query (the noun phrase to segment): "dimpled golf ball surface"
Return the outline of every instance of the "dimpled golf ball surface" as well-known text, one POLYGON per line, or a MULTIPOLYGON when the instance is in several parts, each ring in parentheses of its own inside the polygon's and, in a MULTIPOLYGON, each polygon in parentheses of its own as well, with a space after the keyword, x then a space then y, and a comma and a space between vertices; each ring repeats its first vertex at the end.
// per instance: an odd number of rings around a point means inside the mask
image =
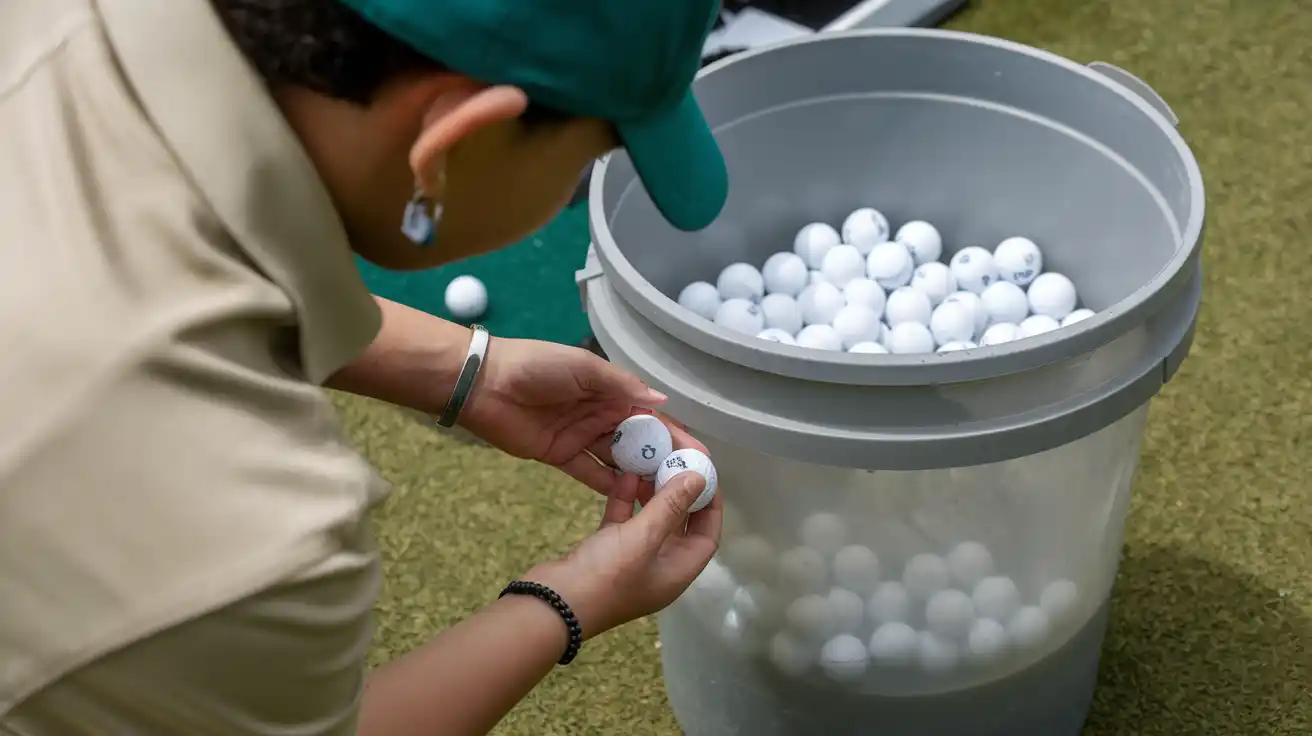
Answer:
POLYGON ((752 301, 758 301, 763 297, 765 288, 762 273, 749 263, 734 263, 724 268, 717 279, 716 286, 722 298, 726 300, 741 299, 752 301))
POLYGON ((985 309, 990 323, 1007 323, 1018 324, 1029 315, 1029 304, 1028 297, 1022 288, 1010 282, 1000 281, 991 285, 981 293, 980 298, 985 309))
POLYGON ((886 217, 877 210, 870 208, 860 208, 849 214, 845 219, 841 228, 841 234, 843 241, 854 246, 864 254, 868 253, 876 246, 889 240, 890 226, 886 217))
POLYGON ((1018 326, 1012 323, 1002 322, 990 326, 981 337, 978 345, 985 347, 1007 343, 1015 340, 1019 338, 1020 334, 1018 326))
POLYGON ((773 293, 764 297, 760 304, 760 308, 766 328, 778 329, 788 333, 791 337, 803 328, 803 321, 801 307, 793 297, 780 293, 773 293))
POLYGON ((932 315, 933 306, 929 296, 917 289, 910 287, 900 287, 888 295, 884 314, 885 320, 891 329, 903 323, 913 322, 928 326, 932 315))
POLYGON ((798 303, 804 324, 809 325, 830 325, 837 314, 846 304, 842 291, 832 284, 823 282, 807 286, 798 297, 798 303))
POLYGON ((904 585, 896 581, 887 581, 878 584, 867 602, 867 615, 875 625, 893 622, 904 622, 909 619, 912 611, 912 600, 904 585))
POLYGON ((994 574, 995 566, 993 555, 982 543, 968 541, 957 544, 946 557, 953 583, 965 590, 972 591, 981 580, 994 574))
POLYGON ((673 451, 663 459, 656 474, 656 488, 659 492, 675 477, 684 472, 692 471, 702 476, 705 481, 705 488, 689 509, 689 513, 696 513, 709 505, 715 495, 718 479, 716 469, 708 456, 696 449, 687 448, 673 451))
POLYGON ((488 295, 486 287, 478 278, 468 275, 457 276, 445 288, 444 298, 446 309, 454 317, 459 320, 472 320, 481 317, 486 311, 488 304, 488 295))
POLYGON ((978 616, 1001 622, 1010 620, 1020 606, 1021 598, 1018 587, 1008 576, 991 576, 982 580, 974 587, 972 598, 978 616))
POLYGON ((905 247, 898 243, 886 242, 874 246, 867 257, 867 276, 886 290, 892 290, 907 285, 910 281, 915 269, 914 261, 905 247))
POLYGON ((910 354, 931 353, 934 349, 934 340, 928 327, 918 322, 903 322, 891 328, 887 341, 889 351, 894 354, 910 354))
POLYGON ((824 223, 812 223, 803 227, 794 238, 794 252, 802 258, 810 269, 819 269, 827 252, 842 242, 840 235, 832 226, 824 223))
POLYGON ((977 246, 969 246, 955 253, 948 263, 960 289, 977 294, 999 279, 993 256, 987 249, 977 246))
POLYGON ((959 290, 945 298, 944 303, 958 303, 966 306, 971 311, 974 322, 974 331, 971 339, 977 339, 988 326, 989 316, 979 295, 972 292, 959 290))
POLYGON ((920 291, 930 298, 931 305, 936 306, 942 302, 949 294, 957 290, 956 280, 948 266, 936 261, 931 261, 917 266, 913 274, 910 286, 920 291))
POLYGON ((869 308, 877 314, 882 315, 884 311, 886 302, 886 293, 883 288, 873 281, 867 278, 858 278, 850 281, 842 288, 843 295, 848 306, 863 306, 869 308))
POLYGON ((989 663, 999 658, 1007 648, 1007 634, 1003 625, 991 619, 981 618, 973 623, 968 636, 966 649, 971 659, 981 663, 989 663))
POLYGON ((961 301, 944 301, 934 309, 929 324, 935 343, 941 346, 951 343, 959 343, 969 341, 974 337, 976 325, 974 311, 969 304, 961 301))
POLYGON ((943 638, 930 631, 925 631, 919 633, 919 660, 922 668, 927 672, 935 674, 942 674, 955 669, 960 660, 960 651, 958 646, 955 642, 943 638))
POLYGON ((808 266, 803 258, 795 253, 781 252, 773 255, 763 264, 762 273, 766 294, 781 294, 794 297, 808 284, 809 278, 808 266))
POLYGON ((1074 283, 1066 276, 1052 271, 1038 275, 1029 286, 1027 294, 1029 307, 1032 313, 1049 317, 1055 320, 1061 320, 1068 316, 1077 307, 1078 297, 1074 283))
POLYGON ((1046 640, 1050 632, 1050 623, 1048 615, 1039 606, 1028 606, 1018 609, 1007 625, 1007 632, 1008 640, 1018 648, 1027 649, 1033 649, 1042 645, 1046 640))
POLYGON ((840 682, 850 682, 860 679, 866 672, 869 660, 869 655, 866 645, 858 637, 848 634, 841 634, 827 641, 820 652, 820 667, 831 678, 840 682))
POLYGON ((679 305, 708 320, 714 320, 717 312, 723 300, 715 286, 707 282, 699 281, 688 284, 682 289, 677 300, 679 305))
POLYGON ((834 327, 824 324, 813 324, 805 327, 798 333, 795 339, 798 346, 812 349, 837 352, 843 350, 843 342, 841 337, 834 327))
POLYGON ((1001 279, 1020 286, 1028 286, 1043 270, 1043 258, 1039 247, 1032 241, 1023 237, 1012 237, 1004 240, 996 247, 993 253, 994 264, 1001 279))
POLYGON ((833 579, 838 585, 858 593, 869 595, 873 593, 880 580, 880 565, 877 555, 868 547, 861 545, 849 545, 840 549, 835 553, 833 561, 833 579))
POLYGON ((866 266, 865 257, 852 245, 845 244, 833 247, 825 256, 821 268, 821 273, 829 283, 841 288, 854 279, 865 277, 866 266))
POLYGON ((832 325, 840 337, 844 348, 849 350, 858 343, 877 341, 879 334, 880 319, 878 315, 867 307, 850 305, 845 307, 835 315, 832 325))
POLYGON ((878 342, 871 341, 869 342, 861 342, 854 345, 847 351, 851 353, 866 354, 889 354, 888 349, 878 342))
POLYGON ((769 651, 769 657, 772 664, 783 674, 790 677, 799 677, 807 673, 815 663, 817 654, 815 648, 787 631, 783 631, 776 634, 771 640, 769 651))
POLYGON ((939 260, 942 254, 942 239, 938 230, 930 223, 923 221, 911 221, 904 224, 896 233, 893 239, 904 246, 912 256, 914 264, 919 265, 939 260))
POLYGON ((767 328, 756 335, 760 339, 787 345, 797 345, 793 334, 781 329, 775 328, 767 328))
POLYGON ((657 472, 663 460, 673 452, 671 435, 665 424, 653 415, 635 415, 625 420, 618 425, 612 436, 611 451, 614 463, 621 470, 643 476, 651 476, 657 472))
POLYGON ((916 660, 919 653, 920 639, 916 630, 905 623, 895 621, 880 625, 874 632, 869 643, 870 655, 877 665, 884 667, 897 668, 909 666, 916 660))
POLYGON ((759 305, 749 300, 736 298, 723 301, 717 310, 714 319, 716 324, 737 332, 754 336, 764 329, 765 325, 764 316, 759 305))
POLYGON ((953 641, 965 639, 975 619, 975 610, 971 596, 959 590, 953 589, 945 589, 933 594, 926 607, 926 620, 929 630, 943 639, 953 641))
POLYGON ((948 587, 951 581, 950 571, 947 562, 940 556, 930 553, 922 553, 914 556, 907 563, 904 569, 902 581, 911 597, 927 601, 936 593, 948 587))

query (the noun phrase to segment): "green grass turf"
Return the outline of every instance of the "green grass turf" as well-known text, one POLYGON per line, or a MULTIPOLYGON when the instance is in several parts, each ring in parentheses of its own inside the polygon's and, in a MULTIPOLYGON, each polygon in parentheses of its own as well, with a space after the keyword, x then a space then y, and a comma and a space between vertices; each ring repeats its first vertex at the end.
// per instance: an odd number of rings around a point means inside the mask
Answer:
MULTIPOLYGON (((1171 103, 1202 165, 1208 190, 1205 303, 1192 356, 1154 405, 1140 469, 1098 693, 1087 733, 1099 736, 1304 736, 1312 732, 1312 375, 1307 352, 1312 340, 1307 294, 1312 293, 1312 128, 1306 120, 1312 108, 1312 4, 1226 0, 976 0, 975 8, 951 26, 1022 41, 1081 61, 1106 60, 1138 73, 1171 103)), ((377 523, 388 564, 372 661, 378 663, 409 649, 490 599, 506 580, 588 532, 601 508, 591 494, 558 474, 424 428, 400 411, 342 397, 342 417, 358 444, 396 486, 377 523)), ((578 663, 554 674, 504 722, 498 732, 507 736, 583 734, 675 734, 660 677, 654 623, 644 620, 586 646, 578 663)), ((574 261, 542 270, 563 273, 578 266, 574 261)), ((567 288, 523 280, 537 289, 567 288)))

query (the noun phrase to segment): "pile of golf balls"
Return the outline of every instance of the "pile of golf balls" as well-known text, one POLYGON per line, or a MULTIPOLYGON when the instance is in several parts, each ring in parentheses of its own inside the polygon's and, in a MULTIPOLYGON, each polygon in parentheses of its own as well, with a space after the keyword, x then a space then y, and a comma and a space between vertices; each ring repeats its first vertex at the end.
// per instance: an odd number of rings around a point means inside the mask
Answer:
POLYGON ((1024 237, 1007 237, 991 251, 981 246, 965 246, 943 261, 944 245, 939 231, 927 221, 909 221, 893 232, 885 215, 869 207, 853 211, 837 229, 826 223, 809 223, 795 235, 792 251, 774 253, 760 268, 748 263, 733 263, 722 270, 714 284, 702 280, 684 286, 677 299, 681 306, 728 329, 785 344, 827 351, 909 354, 966 350, 1037 336, 1094 316, 1092 310, 1080 308, 1076 287, 1064 274, 1044 270, 1044 257, 1038 245, 1024 237))
POLYGON ((639 414, 630 417, 619 424, 612 434, 611 443, 612 460, 619 469, 653 481, 659 493, 675 476, 687 471, 696 472, 705 479, 705 487, 690 509, 689 514, 701 511, 713 500, 718 484, 718 474, 709 457, 698 450, 689 448, 674 451, 672 437, 666 425, 657 417, 646 414, 639 414))
POLYGON ((722 641, 742 655, 758 657, 787 677, 820 674, 837 683, 853 683, 881 673, 903 679, 916 673, 925 678, 989 673, 1040 651, 1079 622, 1080 592, 1075 582, 1057 577, 1046 578, 1027 599, 1016 581, 998 568, 993 553, 982 543, 966 540, 940 550, 887 550, 887 560, 906 560, 893 569, 871 540, 858 539, 842 516, 824 511, 803 520, 794 539, 779 548, 726 509, 725 536, 719 553, 686 593, 687 604, 722 641))

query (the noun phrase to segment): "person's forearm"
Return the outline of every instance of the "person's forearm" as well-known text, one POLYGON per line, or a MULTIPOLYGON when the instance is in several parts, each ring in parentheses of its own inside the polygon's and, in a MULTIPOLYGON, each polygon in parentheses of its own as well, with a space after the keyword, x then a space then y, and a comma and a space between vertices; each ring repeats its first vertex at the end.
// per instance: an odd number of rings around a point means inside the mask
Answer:
POLYGON ((569 634, 560 616, 544 602, 528 596, 507 596, 443 633, 423 647, 373 673, 366 684, 358 730, 360 736, 470 736, 487 733, 550 672, 565 651, 569 634))
POLYGON ((382 326, 376 338, 363 354, 333 375, 324 384, 330 388, 378 399, 431 414, 440 414, 451 394, 466 357, 471 336, 468 328, 382 298, 376 298, 382 312, 382 326))

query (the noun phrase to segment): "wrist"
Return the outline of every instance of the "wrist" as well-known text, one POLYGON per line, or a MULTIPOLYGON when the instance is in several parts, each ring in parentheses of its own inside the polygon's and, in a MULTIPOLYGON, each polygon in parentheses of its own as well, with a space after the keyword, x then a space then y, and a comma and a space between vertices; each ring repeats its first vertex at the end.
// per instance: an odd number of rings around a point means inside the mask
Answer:
POLYGON ((560 561, 537 565, 520 579, 538 583, 555 591, 574 613, 580 627, 583 640, 588 641, 612 627, 609 623, 602 598, 591 591, 581 576, 566 569, 560 561))

